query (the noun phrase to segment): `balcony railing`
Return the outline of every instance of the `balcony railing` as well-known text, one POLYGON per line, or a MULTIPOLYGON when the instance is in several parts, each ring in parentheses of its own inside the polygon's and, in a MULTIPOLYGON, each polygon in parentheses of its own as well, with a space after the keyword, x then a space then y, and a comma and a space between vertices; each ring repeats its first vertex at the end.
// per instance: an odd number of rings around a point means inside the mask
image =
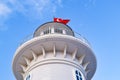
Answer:
MULTIPOLYGON (((78 39, 88 46, 91 47, 91 46, 88 40, 80 34, 75 32, 74 34, 75 36, 74 37, 78 38, 78 39)), ((21 41, 19 46, 20 46, 27 41, 33 38, 36 38, 32 36, 34 35, 32 34, 27 36, 21 41)), ((64 33, 63 35, 65 35, 64 33)), ((70 36, 69 34, 68 36, 70 36)))
POLYGON ((74 32, 76 38, 80 39, 80 40, 88 46, 91 47, 91 45, 87 39, 83 36, 80 34, 76 32, 74 32))

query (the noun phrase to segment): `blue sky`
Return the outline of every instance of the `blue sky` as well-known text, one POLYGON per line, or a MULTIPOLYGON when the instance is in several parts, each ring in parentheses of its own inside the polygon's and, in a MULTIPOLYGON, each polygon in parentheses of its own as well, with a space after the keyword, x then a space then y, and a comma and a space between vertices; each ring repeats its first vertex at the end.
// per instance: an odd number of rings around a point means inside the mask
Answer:
POLYGON ((1 73, 0 79, 3 80, 16 80, 12 72, 12 59, 15 52, 19 45, 24 39, 25 38, 33 33, 38 26, 46 22, 52 21, 54 17, 67 18, 71 20, 68 24, 74 31, 78 32, 87 38, 88 40, 91 44, 97 58, 97 70, 92 80, 119 80, 120 62, 119 64, 120 58, 120 0, 23 0, 25 1, 19 0, 0 0, 0 75, 1 73))

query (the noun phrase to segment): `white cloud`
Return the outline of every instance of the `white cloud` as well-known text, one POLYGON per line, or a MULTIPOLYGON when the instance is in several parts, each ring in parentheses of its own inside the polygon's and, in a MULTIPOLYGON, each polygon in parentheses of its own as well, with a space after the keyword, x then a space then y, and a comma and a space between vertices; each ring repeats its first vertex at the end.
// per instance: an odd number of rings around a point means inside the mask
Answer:
POLYGON ((0 1, 0 17, 9 17, 9 14, 13 13, 13 14, 17 12, 25 16, 26 17, 30 17, 32 18, 37 17, 41 17, 47 14, 53 14, 53 15, 55 14, 58 7, 62 7, 63 6, 62 4, 62 0, 23 0, 25 1, 19 0, 4 0, 0 1))
POLYGON ((57 9, 57 7, 62 7, 62 0, 23 0, 25 1, 17 0, 10 0, 6 3, 8 3, 12 6, 11 7, 14 12, 18 12, 26 16, 33 17, 33 18, 36 17, 41 17, 47 14, 55 14, 57 9))
POLYGON ((7 20, 11 17, 11 14, 18 13, 25 16, 26 17, 32 19, 37 19, 35 18, 40 19, 42 18, 40 17, 43 17, 47 15, 47 16, 49 15, 54 16, 56 13, 56 11, 58 7, 62 7, 62 0, 23 0, 25 1, 21 0, 0 0, 0 22, 1 20, 0 25, 0 31, 4 31, 8 30, 8 27, 4 27, 7 25, 5 24, 7 20))
POLYGON ((96 2, 96 0, 86 0, 88 1, 84 2, 84 6, 87 8, 90 6, 95 6, 96 2))
POLYGON ((10 8, 5 4, 1 2, 0 5, 0 31, 4 31, 8 30, 8 26, 7 28, 5 22, 7 20, 9 16, 12 12, 12 9, 10 8))
POLYGON ((1 3, 0 6, 0 15, 1 17, 5 17, 9 15, 12 11, 7 5, 1 3))

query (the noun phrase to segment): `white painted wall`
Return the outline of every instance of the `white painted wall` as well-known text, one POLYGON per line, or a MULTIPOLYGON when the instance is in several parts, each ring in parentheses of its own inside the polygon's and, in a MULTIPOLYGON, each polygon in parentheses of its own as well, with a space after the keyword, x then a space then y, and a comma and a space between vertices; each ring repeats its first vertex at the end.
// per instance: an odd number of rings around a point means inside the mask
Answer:
MULTIPOLYGON (((34 69, 33 68, 30 72, 29 71, 27 75, 31 74, 30 75, 30 80, 76 80, 75 70, 76 72, 76 70, 80 71, 78 69, 72 66, 64 64, 60 64, 56 63, 57 64, 47 64, 37 67, 34 69)), ((81 73, 82 77, 82 80, 85 80, 83 75, 81 73)), ((26 80, 25 78, 24 80, 26 80)))

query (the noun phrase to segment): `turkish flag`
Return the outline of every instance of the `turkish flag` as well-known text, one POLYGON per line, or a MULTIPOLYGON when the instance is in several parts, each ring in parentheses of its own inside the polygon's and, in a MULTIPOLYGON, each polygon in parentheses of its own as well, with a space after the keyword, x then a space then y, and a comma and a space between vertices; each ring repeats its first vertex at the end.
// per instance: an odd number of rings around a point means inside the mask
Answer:
POLYGON ((58 18, 54 18, 54 22, 59 22, 65 24, 66 24, 71 20, 67 19, 64 19, 58 18))

